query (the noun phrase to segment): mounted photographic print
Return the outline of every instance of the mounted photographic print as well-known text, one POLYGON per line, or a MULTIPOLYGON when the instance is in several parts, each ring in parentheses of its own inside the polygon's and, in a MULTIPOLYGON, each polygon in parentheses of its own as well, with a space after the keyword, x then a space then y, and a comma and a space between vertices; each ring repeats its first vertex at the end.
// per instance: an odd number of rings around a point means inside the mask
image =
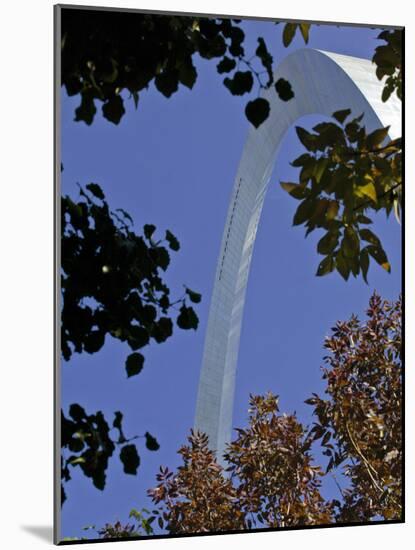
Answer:
POLYGON ((404 522, 403 443, 402 270, 403 186, 402 171, 403 27, 269 19, 228 15, 189 14, 55 5, 56 355, 55 378, 55 544, 152 538, 404 522))

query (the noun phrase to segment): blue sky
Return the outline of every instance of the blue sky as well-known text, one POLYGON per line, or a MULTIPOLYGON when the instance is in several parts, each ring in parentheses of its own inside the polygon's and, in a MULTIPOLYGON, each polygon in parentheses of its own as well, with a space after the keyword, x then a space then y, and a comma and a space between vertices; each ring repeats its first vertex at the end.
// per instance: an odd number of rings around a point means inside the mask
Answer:
MULTIPOLYGON (((209 304, 223 228, 234 178, 248 129, 244 108, 249 96, 235 97, 223 86, 215 67, 216 62, 196 59, 198 78, 193 91, 183 88, 168 100, 153 87, 141 94, 137 112, 131 100, 126 102, 127 113, 117 127, 98 116, 91 127, 72 121, 79 98, 68 98, 62 91, 62 191, 77 196, 76 181, 83 185, 93 181, 101 185, 112 208, 124 208, 133 216, 137 233, 147 223, 154 223, 162 235, 168 228, 180 239, 181 251, 173 255, 166 277, 173 294, 181 295, 184 284, 203 294, 202 302, 197 308, 200 324, 196 332, 178 330, 164 345, 153 344, 143 349, 146 359, 144 369, 137 377, 127 380, 124 365, 129 346, 109 339, 100 353, 74 355, 70 362, 62 364, 62 402, 65 410, 73 401, 81 404, 91 413, 101 409, 109 419, 117 409, 123 411, 126 437, 148 431, 156 436, 161 446, 159 452, 146 451, 143 439, 138 442, 142 462, 137 476, 124 475, 118 456, 111 459, 105 491, 99 492, 90 481, 73 469, 73 479, 67 486, 68 499, 62 510, 62 536, 84 536, 83 526, 127 519, 130 509, 150 505, 145 496, 146 489, 155 485, 155 475, 160 465, 176 466, 179 462, 176 451, 185 440, 193 421, 209 304)), ((369 270, 369 286, 359 279, 344 282, 337 273, 320 279, 314 276, 319 260, 316 250, 317 234, 304 239, 304 228, 292 227, 292 218, 297 203, 280 188, 279 180, 294 180, 296 172, 288 163, 303 151, 292 128, 284 139, 272 177, 257 236, 247 293, 241 339, 235 397, 234 426, 246 425, 249 393, 263 393, 269 390, 280 395, 281 409, 288 412, 296 411, 303 422, 310 423, 310 407, 302 403, 313 392, 322 392, 321 370, 324 338, 337 319, 347 319, 353 312, 363 317, 370 294, 376 289, 385 298, 396 299, 400 291, 401 271, 400 227, 393 217, 378 216, 374 229, 381 239, 392 265, 390 276, 374 263, 369 270)), ((367 58, 372 58, 379 30, 321 25, 311 27, 309 47, 367 58)), ((257 36, 264 36, 276 64, 287 54, 304 45, 299 36, 288 49, 283 48, 281 38, 282 26, 267 22, 248 21, 242 24, 246 34, 246 53, 255 52, 257 36)), ((312 125, 322 117, 310 116, 296 122, 301 125, 312 125)), ((324 489, 327 495, 336 495, 334 486, 329 480, 324 489)))

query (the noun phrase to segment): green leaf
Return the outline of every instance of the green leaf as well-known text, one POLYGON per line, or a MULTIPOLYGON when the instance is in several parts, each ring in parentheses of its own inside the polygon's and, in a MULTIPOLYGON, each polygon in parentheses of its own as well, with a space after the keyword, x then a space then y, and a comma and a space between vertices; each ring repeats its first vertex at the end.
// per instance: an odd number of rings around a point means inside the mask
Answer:
POLYGON ((342 251, 339 251, 336 256, 336 268, 337 270, 343 278, 347 281, 349 277, 350 273, 350 268, 346 260, 341 252, 342 251))
POLYGON ((71 465, 84 464, 85 464, 86 461, 84 457, 80 456, 81 457, 73 456, 71 457, 70 457, 68 461, 71 465))
POLYGON ((386 126, 388 127, 378 129, 374 131, 370 134, 367 137, 366 143, 368 148, 370 150, 375 148, 381 145, 384 140, 387 136, 390 128, 390 126, 386 126))
POLYGON ((286 191, 294 198, 299 199, 303 199, 307 197, 310 192, 307 188, 307 187, 301 184, 299 184, 288 182, 280 182, 281 187, 286 191))
POLYGON ((329 255, 321 261, 318 267, 316 274, 318 276, 323 276, 333 271, 335 267, 335 264, 333 256, 329 255))
POLYGON ((386 102, 389 98, 393 92, 394 89, 393 86, 391 86, 385 85, 382 92, 382 96, 381 97, 383 102, 386 102))
POLYGON ((136 446, 133 444, 129 444, 124 446, 123 446, 120 452, 120 459, 123 464, 123 469, 125 474, 135 475, 137 474, 137 470, 140 464, 140 458, 137 452, 136 446))
POLYGON ((359 197, 367 197, 372 200, 376 205, 377 201, 377 196, 376 189, 373 182, 374 181, 366 180, 368 182, 363 185, 360 185, 355 188, 355 194, 359 197))
POLYGON ((233 95, 242 95, 251 91, 253 84, 253 77, 251 71, 238 71, 234 74, 232 79, 228 78, 224 78, 224 85, 230 90, 233 95))
POLYGON ((367 249, 362 249, 361 253, 360 254, 360 265, 364 281, 368 284, 367 275, 369 267, 369 257, 367 249))
POLYGON ((127 376, 130 377, 139 374, 143 368, 144 358, 142 354, 135 352, 127 356, 125 367, 126 365, 127 376))
POLYGON ((289 46, 293 39, 297 28, 297 24, 291 23, 286 23, 283 30, 283 35, 282 37, 284 46, 287 47, 289 46))
POLYGON ((378 237, 370 230, 366 228, 359 230, 359 234, 361 238, 362 239, 377 247, 381 247, 381 243, 378 237))
POLYGON ((337 229, 333 231, 328 231, 325 236, 322 237, 318 243, 317 248, 318 253, 324 255, 330 254, 336 247, 338 243, 339 234, 337 229))
POLYGON ((174 251, 178 251, 180 248, 180 244, 177 238, 168 230, 166 232, 166 239, 169 244, 170 249, 174 251))
POLYGON ((291 86, 290 82, 289 82, 283 78, 280 78, 275 84, 275 89, 280 99, 284 101, 288 101, 294 97, 294 93, 291 86))
POLYGON ((98 184, 94 183, 90 183, 85 186, 87 190, 88 190, 97 198, 101 200, 105 200, 105 196, 101 188, 98 184))
POLYGON ((340 110, 335 112, 332 116, 340 123, 343 124, 346 118, 351 114, 351 110, 349 109, 343 109, 345 110, 340 110))
POLYGON ((356 232, 351 226, 347 226, 344 232, 344 236, 341 247, 344 254, 346 258, 351 258, 355 256, 359 253, 360 245, 359 237, 356 232))
POLYGON ((226 56, 224 56, 217 66, 217 70, 219 74, 228 73, 234 69, 236 65, 236 61, 233 59, 226 56))
POLYGON ((145 225, 144 226, 144 234, 147 239, 150 239, 157 227, 151 224, 147 224, 145 225))
POLYGON ((315 151, 316 149, 316 136, 315 136, 303 128, 301 127, 296 127, 296 132, 298 137, 300 141, 304 146, 307 149, 311 151, 315 151))
POLYGON ((362 214, 361 214, 357 216, 356 220, 358 223, 367 224, 371 224, 373 223, 371 219, 366 216, 362 214))
POLYGON ((197 316, 192 307, 186 307, 184 304, 180 309, 180 313, 177 319, 177 325, 181 328, 185 330, 192 329, 196 330, 198 326, 199 321, 197 316))
POLYGON ((289 193, 299 187, 299 184, 288 182, 280 182, 281 187, 286 191, 289 193))
POLYGON ((268 118, 270 111, 270 107, 269 103, 266 99, 260 98, 248 102, 245 109, 245 113, 248 120, 252 123, 255 128, 257 128, 268 118))
POLYGON ((328 146, 332 148, 336 144, 344 145, 345 143, 344 134, 342 128, 336 124, 331 122, 324 122, 320 123, 313 127, 313 130, 319 134, 320 134, 318 138, 315 138, 316 146, 318 149, 323 150, 328 146))
POLYGON ((308 44, 309 38, 309 32, 311 25, 309 24, 304 23, 300 23, 299 25, 300 31, 304 40, 305 43, 308 44))
POLYGON ((190 300, 194 303, 200 303, 202 298, 201 294, 195 292, 188 288, 186 288, 186 293, 189 297, 190 300))
POLYGON ((314 170, 313 171, 316 182, 319 183, 327 166, 329 161, 327 158, 322 157, 317 160, 317 161, 314 166, 314 170))
POLYGON ((385 251, 381 247, 377 246, 369 245, 371 246, 366 247, 367 251, 378 264, 389 273, 391 272, 391 268, 386 255, 385 251))
POLYGON ((303 223, 310 218, 313 213, 315 206, 315 201, 311 199, 306 199, 302 202, 301 202, 297 209, 293 219, 293 225, 299 225, 303 223))
POLYGON ((339 209, 339 202, 337 201, 330 201, 326 212, 326 219, 329 221, 335 219, 338 213, 339 209))
POLYGON ((160 446, 156 439, 148 432, 145 433, 146 442, 146 446, 148 450, 153 451, 157 451, 160 447, 160 446))
POLYGON ((103 115, 106 119, 115 124, 118 124, 125 112, 125 110, 122 97, 119 95, 113 95, 108 101, 103 104, 102 109, 103 115))
POLYGON ((311 160, 314 164, 314 158, 308 153, 304 153, 292 162, 289 164, 294 167, 299 167, 307 165, 311 160))

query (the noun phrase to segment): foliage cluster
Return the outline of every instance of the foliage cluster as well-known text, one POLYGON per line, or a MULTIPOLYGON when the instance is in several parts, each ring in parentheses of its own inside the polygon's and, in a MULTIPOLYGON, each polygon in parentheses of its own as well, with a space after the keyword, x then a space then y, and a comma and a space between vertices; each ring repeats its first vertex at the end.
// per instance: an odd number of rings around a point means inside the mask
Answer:
POLYGON ((279 414, 277 397, 271 393, 264 396, 251 396, 248 428, 237 430, 237 438, 228 445, 224 457, 225 468, 218 464, 217 457, 209 448, 206 434, 192 432, 186 445, 179 450, 183 462, 175 472, 162 467, 157 477, 158 485, 148 492, 159 508, 152 515, 159 514, 159 525, 170 533, 182 533, 248 529, 262 527, 280 528, 289 526, 337 524, 379 520, 399 520, 402 516, 402 427, 401 300, 394 303, 383 300, 375 293, 370 299, 367 322, 361 324, 355 315, 348 322, 338 322, 324 343, 328 353, 323 371, 327 400, 315 394, 305 402, 313 406, 316 420, 311 427, 304 427, 294 415, 279 414), (322 477, 331 473, 338 468, 348 487, 340 488, 339 499, 325 500, 320 491, 322 477), (325 472, 315 462, 312 452, 318 441, 328 460, 325 472))
POLYGON ((366 282, 371 257, 388 272, 391 268, 380 240, 366 225, 373 223, 367 213, 382 211, 389 215, 393 208, 398 218, 401 204, 402 164, 401 139, 386 142, 389 128, 379 128, 368 134, 362 122, 363 114, 352 119, 350 108, 333 113, 334 122, 323 122, 316 125, 311 133, 301 127, 296 127, 298 137, 307 151, 292 162, 292 166, 300 168, 298 183, 282 182, 281 186, 294 198, 301 201, 293 218, 293 225, 306 224, 306 235, 317 229, 323 229, 327 232, 318 242, 317 251, 325 257, 318 266, 317 276, 325 275, 336 269, 346 281, 351 273, 355 277, 361 273, 366 282))
MULTIPOLYGON (((111 12, 96 10, 78 10, 71 8, 62 11, 62 82, 69 96, 79 95, 81 101, 75 112, 75 120, 91 125, 96 113, 96 101, 102 103, 102 115, 111 122, 117 125, 125 113, 123 91, 130 95, 137 108, 141 92, 152 83, 161 94, 168 98, 178 91, 180 84, 192 90, 198 75, 193 59, 196 54, 205 59, 219 59, 217 66, 218 75, 233 73, 223 79, 224 84, 233 95, 243 95, 252 91, 255 81, 259 91, 269 88, 274 82, 272 67, 273 59, 267 48, 265 41, 260 36, 254 55, 246 57, 244 45, 245 34, 240 25, 240 20, 228 18, 210 18, 194 16, 179 16, 142 13, 111 12)), ((247 103, 245 114, 254 126, 258 126, 269 116, 269 102, 259 97, 247 103)), ((288 81, 281 79, 275 83, 275 89, 281 99, 287 101, 294 96, 288 81)))
MULTIPOLYGON (((96 353, 101 349, 108 336, 126 343, 132 352, 126 357, 125 368, 127 378, 139 374, 144 364, 144 356, 138 350, 148 345, 152 338, 157 344, 166 341, 173 333, 173 319, 178 327, 185 330, 197 329, 198 317, 189 302, 198 303, 202 296, 186 287, 181 297, 171 301, 169 288, 161 277, 170 264, 170 253, 180 250, 180 243, 168 229, 165 233, 165 239, 155 240, 155 225, 145 225, 141 236, 135 233, 130 215, 123 210, 111 211, 100 186, 91 182, 85 189, 80 187, 80 198, 76 202, 68 196, 62 197, 62 252, 61 256, 62 318, 61 344, 63 357, 67 362, 74 352, 96 353)), ((125 473, 136 474, 140 461, 136 446, 124 437, 121 426, 122 414, 116 411, 113 425, 120 433, 117 441, 111 439, 109 426, 101 411, 88 415, 79 404, 72 404, 69 409, 70 420, 62 414, 62 480, 66 482, 71 479, 69 467, 79 466, 87 477, 91 477, 96 488, 104 490, 108 461, 115 449, 115 444, 122 445, 120 455, 125 473), (78 453, 63 457, 69 451, 78 453)), ((149 450, 158 450, 158 442, 146 431, 146 445, 149 450)), ((65 499, 65 492, 62 486, 62 503, 65 499)))

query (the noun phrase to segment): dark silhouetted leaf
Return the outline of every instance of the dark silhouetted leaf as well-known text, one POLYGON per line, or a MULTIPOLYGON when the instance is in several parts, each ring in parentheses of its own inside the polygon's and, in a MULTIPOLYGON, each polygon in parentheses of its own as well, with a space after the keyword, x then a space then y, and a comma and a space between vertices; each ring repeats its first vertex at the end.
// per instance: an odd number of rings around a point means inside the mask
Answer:
POLYGON ((81 98, 81 102, 79 106, 75 110, 75 121, 84 121, 87 125, 91 125, 93 121, 94 116, 96 112, 96 108, 94 103, 94 99, 90 95, 82 94, 81 98))
POLYGON ((303 128, 301 127, 296 127, 296 132, 298 137, 301 142, 307 149, 311 151, 315 151, 316 149, 316 137, 312 134, 303 128))
POLYGON ((137 475, 137 470, 140 464, 140 458, 137 452, 136 446, 133 444, 129 444, 124 446, 123 446, 120 452, 120 459, 123 464, 123 469, 126 474, 137 475))
POLYGON ((118 124, 120 120, 125 112, 125 110, 122 97, 119 95, 115 95, 108 100, 108 101, 103 104, 102 109, 103 114, 106 119, 115 124, 118 124))
POLYGON ((145 433, 146 442, 146 446, 148 450, 153 451, 157 451, 160 447, 160 446, 156 439, 148 432, 145 433))
POLYGON ((100 350, 103 346, 105 342, 105 332, 100 330, 94 330, 87 334, 84 343, 84 347, 85 351, 92 354, 100 350))
POLYGON ((351 114, 351 110, 349 109, 343 109, 345 110, 340 110, 335 112, 332 116, 340 123, 343 124, 347 117, 351 114))
POLYGON ((222 74, 224 73, 228 73, 234 69, 236 65, 236 61, 233 59, 226 56, 218 63, 217 68, 218 73, 222 74))
POLYGON ((177 238, 168 230, 166 232, 166 240, 168 241, 170 249, 171 249, 174 251, 178 251, 180 248, 180 244, 177 238))
POLYGON ((143 368, 144 358, 140 353, 134 352, 127 357, 126 362, 126 366, 127 376, 130 377, 139 374, 143 368))
POLYGON ((101 188, 98 184, 94 183, 90 183, 85 186, 95 197, 96 197, 101 200, 105 200, 105 196, 101 188))
POLYGON ((233 95, 242 95, 251 91, 253 84, 253 77, 251 71, 237 71, 232 78, 225 78, 224 81, 225 86, 230 90, 233 95))
POLYGON ((178 81, 179 79, 177 71, 164 71, 156 76, 154 81, 156 87, 164 96, 168 98, 174 93, 178 90, 178 81))
POLYGON ((150 239, 156 229, 157 228, 153 225, 151 224, 148 224, 144 225, 144 234, 148 240, 149 239, 150 239))
POLYGON ((270 107, 269 103, 266 99, 260 98, 248 102, 245 109, 245 113, 248 120, 252 123, 255 128, 257 128, 268 118, 270 111, 270 107))
POLYGON ((280 78, 275 84, 275 89, 280 99, 284 101, 288 101, 294 97, 294 93, 291 86, 290 82, 289 82, 283 78, 280 78))
POLYGON ((198 324, 198 318, 194 311, 192 307, 186 307, 184 304, 180 309, 180 313, 177 319, 177 325, 181 328, 186 330, 191 329, 197 330, 198 324))
POLYGON ((78 422, 86 418, 86 413, 83 407, 82 407, 78 404, 72 404, 69 408, 69 414, 72 419, 78 422))
POLYGON ((179 73, 179 79, 181 83, 190 89, 192 89, 196 81, 197 76, 197 72, 192 62, 190 61, 187 63, 183 63, 180 68, 179 73))
POLYGON ((168 339, 172 335, 173 331, 173 325, 171 319, 166 317, 161 317, 158 321, 153 327, 152 336, 156 341, 157 343, 161 343, 168 339))
POLYGON ((131 325, 128 330, 129 333, 128 338, 128 343, 132 350, 136 350, 141 348, 148 344, 149 340, 149 336, 148 332, 144 327, 136 325, 131 325))
POLYGON ((113 423, 113 427, 119 430, 123 429, 122 428, 122 422, 123 414, 119 411, 114 412, 115 416, 113 423))
POLYGON ((186 294, 189 296, 190 300, 194 303, 200 303, 202 298, 201 294, 195 292, 188 288, 186 288, 186 294))

